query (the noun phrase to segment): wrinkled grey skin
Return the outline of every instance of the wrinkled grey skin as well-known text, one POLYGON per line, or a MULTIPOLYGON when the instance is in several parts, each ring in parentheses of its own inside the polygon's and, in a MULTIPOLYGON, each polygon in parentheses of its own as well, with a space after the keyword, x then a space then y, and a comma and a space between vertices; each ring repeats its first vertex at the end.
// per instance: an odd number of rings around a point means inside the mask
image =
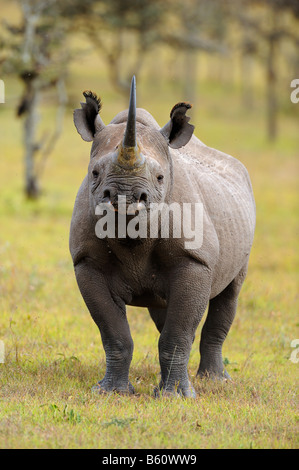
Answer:
POLYGON ((157 394, 180 394, 187 397, 195 397, 195 392, 188 377, 187 366, 194 335, 208 305, 208 314, 201 333, 199 376, 206 375, 222 379, 230 378, 223 366, 222 346, 231 326, 236 312, 238 296, 247 272, 248 260, 253 239, 255 223, 255 206, 250 180, 246 169, 238 160, 217 150, 208 147, 193 135, 185 115, 187 108, 183 109, 181 121, 172 126, 171 120, 162 130, 150 114, 143 109, 137 109, 136 127, 139 149, 145 157, 145 164, 135 169, 124 169, 115 162, 115 148, 121 144, 125 130, 128 111, 121 112, 106 127, 97 113, 94 126, 84 118, 84 106, 75 116, 75 123, 78 131, 85 140, 93 141, 88 172, 79 190, 76 200, 71 224, 70 245, 78 286, 92 317, 99 328, 106 356, 106 373, 98 385, 98 391, 131 393, 135 391, 129 380, 129 369, 133 352, 133 343, 126 315, 126 305, 147 307, 160 333, 159 344, 159 358, 161 370, 161 380, 157 394), (199 249, 186 250, 183 238, 126 240, 96 238, 95 226, 98 219, 95 215, 95 206, 107 197, 107 187, 110 188, 110 198, 115 205, 115 195, 126 195, 130 201, 139 200, 141 194, 147 194, 144 203, 147 209, 150 202, 202 202, 204 206, 203 243, 199 249), (180 123, 188 132, 181 132, 180 123), (156 178, 163 175, 163 180, 156 178))

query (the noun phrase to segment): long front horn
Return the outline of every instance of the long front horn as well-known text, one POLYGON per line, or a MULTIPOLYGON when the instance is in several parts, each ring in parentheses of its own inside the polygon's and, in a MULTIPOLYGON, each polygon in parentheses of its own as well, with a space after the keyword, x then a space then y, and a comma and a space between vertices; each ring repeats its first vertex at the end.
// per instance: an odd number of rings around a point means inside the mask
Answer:
POLYGON ((125 133, 123 141, 123 147, 128 148, 136 147, 136 83, 135 76, 133 76, 131 83, 130 99, 129 106, 127 124, 125 133))
POLYGON ((131 84, 130 99, 129 105, 127 122, 126 129, 124 135, 123 141, 119 147, 117 158, 117 163, 121 166, 128 169, 135 168, 139 167, 144 164, 144 157, 141 153, 137 143, 136 134, 136 83, 135 76, 133 76, 131 84))

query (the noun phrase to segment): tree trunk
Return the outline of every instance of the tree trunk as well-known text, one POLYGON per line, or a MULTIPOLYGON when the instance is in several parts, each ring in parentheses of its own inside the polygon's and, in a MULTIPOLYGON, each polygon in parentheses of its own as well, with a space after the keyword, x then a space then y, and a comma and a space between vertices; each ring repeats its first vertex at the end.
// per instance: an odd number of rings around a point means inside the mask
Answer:
POLYGON ((276 75, 274 65, 275 44, 273 40, 269 40, 269 48, 267 64, 267 128, 268 138, 272 141, 274 141, 277 135, 277 121, 276 117, 277 113, 276 85, 276 75))
POLYGON ((25 195, 32 200, 38 198, 40 191, 35 170, 35 164, 34 160, 37 149, 36 136, 37 112, 38 92, 34 83, 30 82, 31 91, 28 90, 28 95, 30 99, 27 104, 27 110, 24 121, 24 141, 25 153, 24 157, 25 177, 25 195))
POLYGON ((277 113, 278 109, 277 105, 276 84, 277 80, 276 69, 276 61, 277 39, 275 33, 277 29, 277 12, 273 8, 272 15, 272 29, 269 35, 268 42, 268 52, 266 68, 267 89, 266 93, 267 105, 267 131, 268 137, 270 141, 274 141, 277 136, 277 113))
POLYGON ((253 80, 254 62, 253 55, 244 53, 242 56, 241 61, 241 89, 243 106, 244 106, 246 110, 252 110, 254 106, 254 87, 253 80))

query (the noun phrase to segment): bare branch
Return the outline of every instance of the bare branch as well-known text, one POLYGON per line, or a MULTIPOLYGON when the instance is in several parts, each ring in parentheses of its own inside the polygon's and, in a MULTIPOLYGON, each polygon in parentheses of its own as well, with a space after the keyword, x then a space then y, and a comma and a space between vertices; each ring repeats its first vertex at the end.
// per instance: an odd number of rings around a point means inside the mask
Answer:
POLYGON ((195 36, 191 37, 192 36, 183 36, 178 34, 172 33, 164 33, 166 34, 161 34, 157 36, 157 40, 168 44, 173 47, 181 49, 185 49, 190 50, 190 49, 197 50, 203 50, 209 52, 216 52, 224 54, 228 53, 228 49, 224 46, 215 41, 210 40, 195 36))

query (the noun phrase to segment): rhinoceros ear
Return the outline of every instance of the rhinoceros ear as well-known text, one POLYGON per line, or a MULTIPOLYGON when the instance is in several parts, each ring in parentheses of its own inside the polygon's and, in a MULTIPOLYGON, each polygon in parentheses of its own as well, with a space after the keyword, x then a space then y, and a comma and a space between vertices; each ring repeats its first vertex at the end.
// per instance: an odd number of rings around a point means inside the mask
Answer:
POLYGON ((193 106, 190 104, 185 102, 181 102, 176 104, 172 109, 170 115, 170 121, 160 130, 161 134, 165 137, 168 142, 169 147, 176 149, 186 145, 192 136, 194 130, 194 126, 189 123, 190 117, 186 117, 186 112, 193 106))
POLYGON ((73 118, 76 128, 78 132, 81 136, 83 140, 88 141, 92 141, 97 131, 98 131, 105 127, 105 126, 100 117, 99 112, 102 106, 100 98, 98 98, 96 94, 90 91, 84 91, 83 94, 87 102, 81 104, 81 109, 75 109, 73 118))

